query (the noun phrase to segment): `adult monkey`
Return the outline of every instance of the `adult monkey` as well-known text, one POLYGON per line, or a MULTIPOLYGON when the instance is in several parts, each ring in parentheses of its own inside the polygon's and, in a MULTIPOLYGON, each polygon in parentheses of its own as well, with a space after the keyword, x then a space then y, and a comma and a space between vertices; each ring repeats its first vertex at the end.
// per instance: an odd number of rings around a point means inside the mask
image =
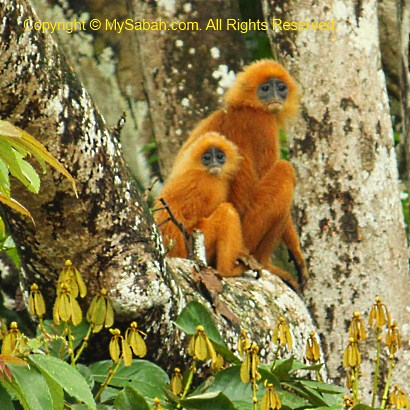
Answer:
POLYGON ((197 138, 209 131, 217 131, 237 145, 243 160, 240 168, 233 178, 229 199, 241 217, 244 242, 250 253, 266 268, 290 284, 293 288, 298 289, 298 284, 290 274, 271 264, 271 255, 282 239, 294 257, 303 283, 307 280, 308 273, 305 261, 300 248, 298 236, 291 215, 291 207, 296 179, 293 167, 289 162, 279 158, 279 129, 284 127, 286 121, 298 113, 299 95, 295 82, 285 68, 278 63, 271 60, 260 60, 246 67, 243 72, 239 73, 233 86, 226 94, 223 108, 216 111, 198 124, 182 147, 176 159, 185 152, 197 138))

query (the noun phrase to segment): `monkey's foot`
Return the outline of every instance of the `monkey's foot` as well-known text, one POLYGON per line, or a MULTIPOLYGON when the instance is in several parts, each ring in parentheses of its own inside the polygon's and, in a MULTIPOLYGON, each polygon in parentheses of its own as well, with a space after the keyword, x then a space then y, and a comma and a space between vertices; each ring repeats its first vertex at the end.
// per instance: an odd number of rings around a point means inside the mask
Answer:
POLYGON ((258 277, 259 277, 263 268, 263 264, 262 266, 252 255, 247 254, 243 254, 238 257, 238 259, 237 263, 244 267, 244 271, 249 270, 256 272, 257 276, 258 277))

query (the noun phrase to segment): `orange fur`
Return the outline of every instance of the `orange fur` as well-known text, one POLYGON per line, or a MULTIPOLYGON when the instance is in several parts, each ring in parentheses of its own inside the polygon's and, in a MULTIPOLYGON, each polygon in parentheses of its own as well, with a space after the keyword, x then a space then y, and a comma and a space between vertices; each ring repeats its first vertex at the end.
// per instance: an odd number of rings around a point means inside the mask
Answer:
MULTIPOLYGON (((238 213, 231 204, 226 202, 229 196, 230 183, 234 175, 239 169, 241 158, 235 145, 216 132, 209 132, 196 139, 184 152, 180 154, 175 162, 170 175, 158 197, 155 208, 162 207, 158 199, 163 198, 168 204, 175 217, 184 227, 188 233, 192 233, 194 229, 199 229, 204 233, 207 259, 208 263, 214 263, 218 271, 224 276, 236 276, 242 273, 241 268, 235 264, 239 256, 246 253, 242 240, 241 223, 238 213), (216 147, 226 153, 226 161, 219 174, 210 174, 201 162, 202 154, 212 147, 216 147)), ((161 234, 166 245, 173 239, 174 244, 168 256, 187 258, 187 251, 183 235, 177 226, 171 221, 164 223, 169 217, 167 210, 161 210, 154 213, 156 222, 160 227, 161 234)))
POLYGON ((283 127, 286 121, 297 114, 299 103, 299 95, 294 81, 284 67, 272 60, 261 60, 243 69, 238 75, 233 87, 225 94, 225 108, 216 111, 199 123, 181 149, 177 157, 177 161, 202 134, 213 130, 224 135, 238 147, 243 159, 240 169, 235 175, 231 185, 229 200, 241 216, 243 237, 245 245, 252 255, 261 263, 295 287, 298 287, 291 275, 270 264, 271 254, 282 239, 295 258, 304 281, 307 276, 306 264, 300 249, 298 237, 290 213, 296 179, 294 170, 290 162, 279 159, 279 128, 283 127), (257 97, 257 87, 271 77, 280 79, 288 84, 288 95, 280 111, 273 112, 257 97))

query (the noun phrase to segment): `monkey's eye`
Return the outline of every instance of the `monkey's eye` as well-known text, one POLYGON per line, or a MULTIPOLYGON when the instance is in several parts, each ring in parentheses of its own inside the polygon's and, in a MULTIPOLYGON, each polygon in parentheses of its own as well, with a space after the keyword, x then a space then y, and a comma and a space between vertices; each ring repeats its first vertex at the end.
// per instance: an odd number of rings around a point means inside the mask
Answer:
POLYGON ((203 162, 210 162, 212 160, 212 156, 211 153, 205 153, 202 157, 203 162))
POLYGON ((271 84, 267 82, 262 84, 259 87, 259 91, 263 93, 268 93, 271 89, 271 84))
POLYGON ((277 85, 277 90, 281 93, 286 92, 288 88, 286 84, 287 83, 282 82, 278 82, 277 85))
POLYGON ((258 97, 263 101, 266 101, 270 99, 275 89, 272 87, 272 83, 271 80, 269 80, 264 83, 263 83, 258 87, 257 92, 258 97))

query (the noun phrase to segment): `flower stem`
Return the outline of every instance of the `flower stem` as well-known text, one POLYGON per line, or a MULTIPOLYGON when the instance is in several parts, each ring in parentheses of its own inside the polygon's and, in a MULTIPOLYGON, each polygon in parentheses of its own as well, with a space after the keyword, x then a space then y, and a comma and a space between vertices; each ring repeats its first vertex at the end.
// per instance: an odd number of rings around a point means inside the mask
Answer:
MULTIPOLYGON (((196 360, 194 360, 190 368, 190 371, 188 375, 187 381, 185 385, 184 390, 181 396, 180 400, 183 400, 187 395, 188 394, 192 384, 194 375, 196 372, 196 360)), ((179 403, 177 406, 178 409, 182 408, 182 405, 179 403)))
POLYGON ((389 366, 387 378, 385 387, 382 399, 381 408, 383 409, 385 408, 388 396, 388 393, 390 388, 392 372, 394 367, 394 356, 393 358, 389 358, 389 366))
POLYGON ((78 360, 84 349, 87 347, 89 338, 91 334, 92 328, 92 326, 90 325, 84 338, 83 337, 83 341, 80 347, 77 351, 76 355, 72 358, 71 364, 74 366, 78 360))
POLYGON ((279 356, 280 348, 280 344, 278 344, 277 347, 274 357, 274 359, 270 370, 272 373, 275 367, 276 362, 279 356))
POLYGON ((379 375, 380 369, 380 365, 381 345, 381 329, 377 328, 376 327, 377 348, 376 360, 375 371, 373 387, 372 403, 372 407, 375 407, 376 400, 378 388, 379 375))
POLYGON ((105 381, 102 383, 100 388, 98 392, 97 392, 95 396, 95 400, 97 400, 101 395, 104 390, 109 384, 121 365, 122 359, 119 359, 116 365, 112 371, 110 367, 109 373, 105 381))
POLYGON ((359 365, 355 365, 357 366, 354 366, 353 371, 354 379, 352 388, 354 405, 356 405, 360 403, 359 388, 359 365))

